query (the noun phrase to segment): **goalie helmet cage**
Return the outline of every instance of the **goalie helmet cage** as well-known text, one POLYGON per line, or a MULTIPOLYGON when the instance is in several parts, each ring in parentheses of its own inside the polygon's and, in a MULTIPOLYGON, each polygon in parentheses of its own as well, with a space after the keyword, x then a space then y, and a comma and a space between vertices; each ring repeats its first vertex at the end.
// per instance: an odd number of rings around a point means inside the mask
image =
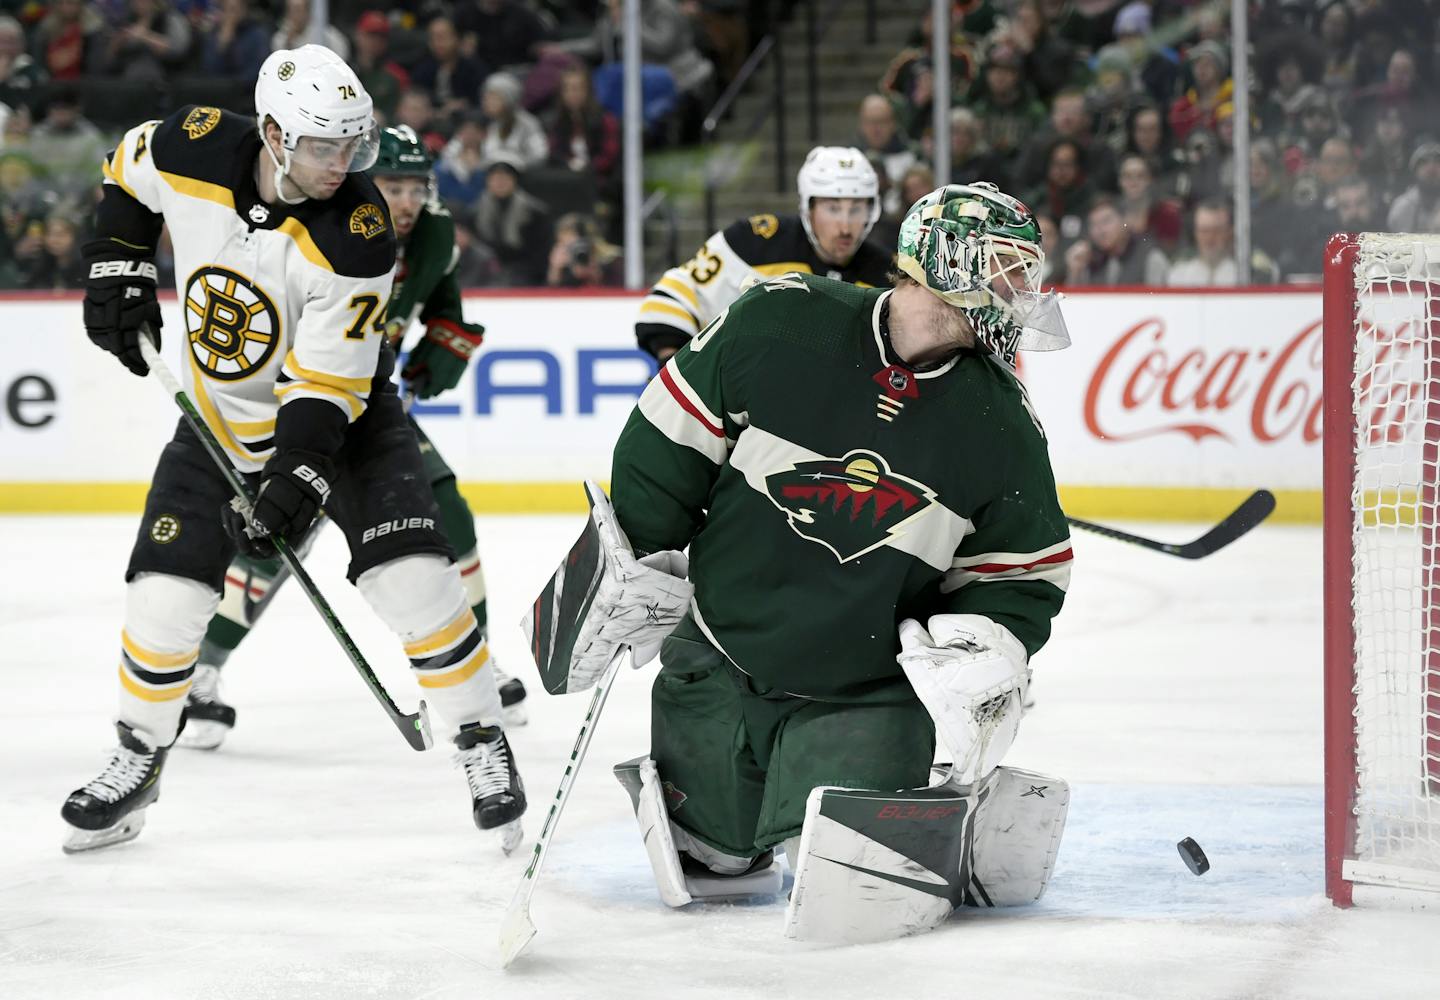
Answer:
POLYGON ((1326 892, 1337 906, 1351 906, 1355 883, 1440 891, 1440 488, 1440 236, 1368 233, 1333 236, 1327 244, 1323 292, 1324 464, 1325 798, 1326 892))

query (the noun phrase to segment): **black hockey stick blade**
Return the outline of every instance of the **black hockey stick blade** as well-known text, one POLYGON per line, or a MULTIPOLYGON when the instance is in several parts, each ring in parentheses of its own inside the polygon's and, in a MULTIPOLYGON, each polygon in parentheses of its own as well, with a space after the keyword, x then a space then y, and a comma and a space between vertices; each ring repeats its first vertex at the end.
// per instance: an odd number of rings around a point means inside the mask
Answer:
MULTIPOLYGON (((273 540, 278 553, 373 695, 406 741, 414 750, 428 750, 433 743, 426 704, 421 700, 416 713, 407 714, 400 711, 331 607, 311 578, 291 546, 281 537, 273 540)), ((241 500, 253 505, 255 497, 244 479, 230 462, 218 441, 188 395, 160 356, 154 331, 146 324, 138 341, 141 354, 155 377, 179 408, 184 418, 223 477, 241 500)))
POLYGON ((1230 514, 1199 538, 1184 544, 1167 543, 1122 531, 1112 527, 1068 516, 1067 521, 1073 526, 1114 539, 1185 559, 1198 559, 1210 555, 1233 542, 1263 522, 1275 510, 1276 500, 1270 491, 1262 489, 1253 493, 1230 514))

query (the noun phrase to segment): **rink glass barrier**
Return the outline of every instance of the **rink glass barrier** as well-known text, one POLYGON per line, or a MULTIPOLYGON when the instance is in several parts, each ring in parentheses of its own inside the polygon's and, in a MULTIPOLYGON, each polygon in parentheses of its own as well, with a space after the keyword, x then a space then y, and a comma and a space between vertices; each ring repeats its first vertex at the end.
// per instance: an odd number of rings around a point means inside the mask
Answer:
MULTIPOLYGON (((1229 290, 1070 289, 1062 302, 1074 345, 1061 353, 1022 355, 1021 372, 1047 435, 1062 501, 1073 516, 1205 520, 1222 516, 1254 488, 1270 488, 1281 502, 1273 519, 1319 523, 1321 504, 1321 297, 1318 288, 1283 287, 1229 290)), ((466 317, 487 327, 485 343, 458 388, 414 410, 479 513, 584 511, 583 478, 606 479, 612 445, 654 368, 635 346, 632 332, 639 295, 516 291, 466 295, 466 317)), ((129 374, 85 338, 77 294, 0 294, 4 364, 0 371, 0 513, 140 511, 150 471, 175 422, 173 403, 129 374)), ((184 328, 173 295, 165 298, 164 352, 178 371, 184 328)))

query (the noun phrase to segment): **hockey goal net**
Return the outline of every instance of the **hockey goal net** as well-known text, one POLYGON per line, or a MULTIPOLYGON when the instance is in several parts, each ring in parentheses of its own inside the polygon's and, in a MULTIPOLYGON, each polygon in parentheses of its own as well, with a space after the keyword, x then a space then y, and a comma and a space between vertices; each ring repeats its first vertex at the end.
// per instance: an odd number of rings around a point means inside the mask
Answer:
POLYGON ((1440 236, 1371 233, 1332 237, 1327 248, 1324 284, 1324 471, 1326 815, 1326 886, 1335 905, 1351 906, 1354 883, 1440 891, 1440 487, 1440 236))

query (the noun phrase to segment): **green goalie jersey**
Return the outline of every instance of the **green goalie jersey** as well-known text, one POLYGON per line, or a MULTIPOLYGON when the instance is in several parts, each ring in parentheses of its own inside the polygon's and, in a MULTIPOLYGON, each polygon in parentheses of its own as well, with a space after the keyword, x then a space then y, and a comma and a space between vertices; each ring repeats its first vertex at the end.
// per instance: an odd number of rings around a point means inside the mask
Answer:
POLYGON ((1043 431, 1016 376, 991 356, 968 349, 933 370, 914 370, 895 359, 883 326, 887 290, 865 289, 817 276, 789 274, 749 290, 667 363, 643 394, 615 448, 611 490, 619 521, 638 553, 689 547, 698 627, 741 669, 766 685, 801 696, 844 701, 895 689, 898 622, 942 612, 986 615, 1014 632, 1032 656, 1046 641, 1067 587, 1072 556, 1067 524, 1058 502, 1043 431))

